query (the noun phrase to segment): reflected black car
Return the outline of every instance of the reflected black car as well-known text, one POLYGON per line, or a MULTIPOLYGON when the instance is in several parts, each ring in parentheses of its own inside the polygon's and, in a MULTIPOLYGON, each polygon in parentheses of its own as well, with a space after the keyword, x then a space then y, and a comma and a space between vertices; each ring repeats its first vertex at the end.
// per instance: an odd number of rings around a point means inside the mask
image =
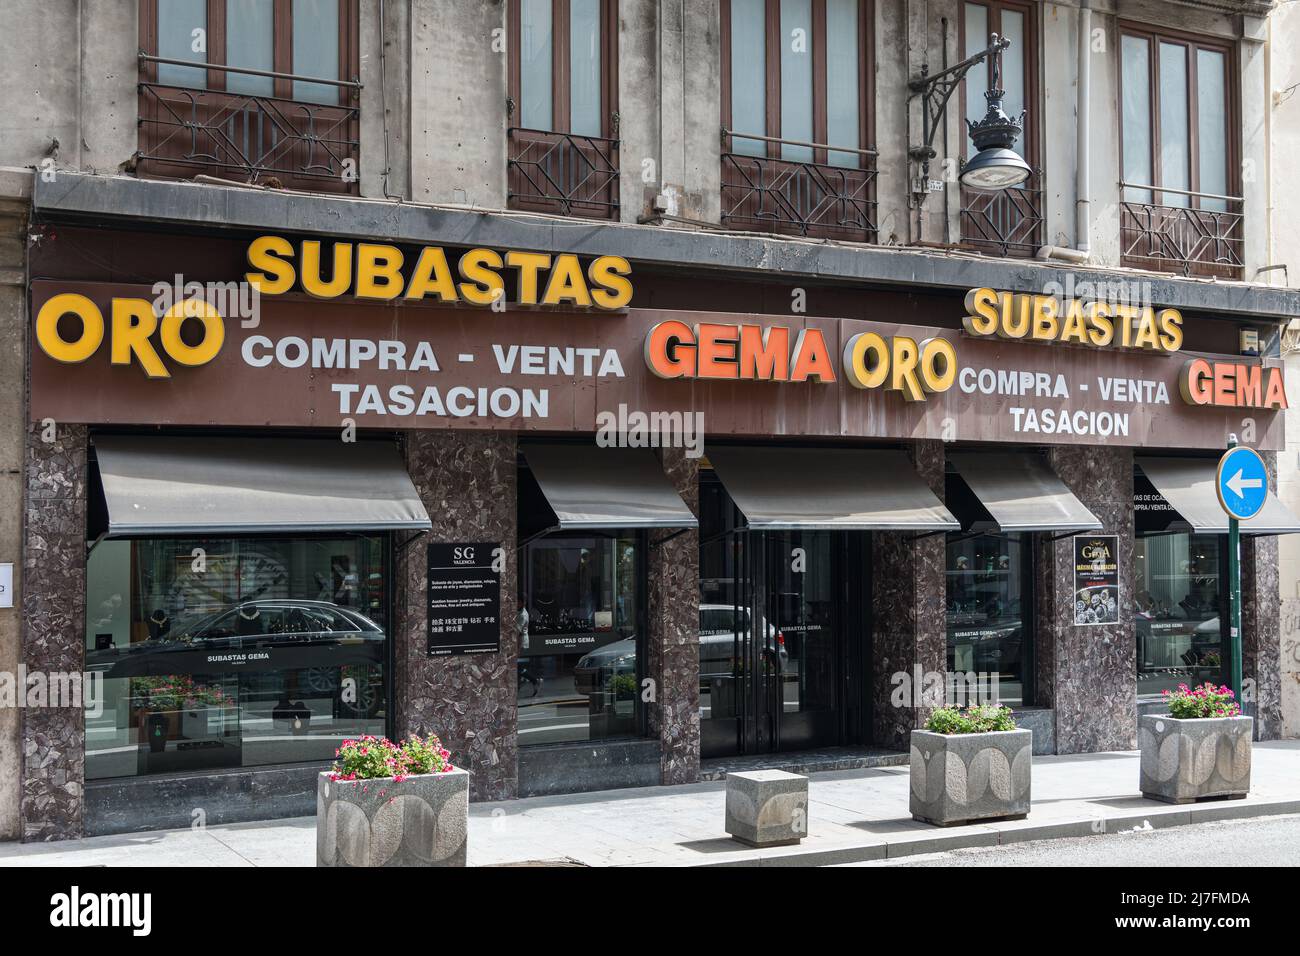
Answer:
POLYGON ((241 603, 171 628, 154 619, 152 629, 158 635, 123 647, 111 647, 86 651, 87 669, 111 679, 186 674, 223 674, 249 672, 334 669, 351 666, 378 665, 383 662, 385 633, 379 625, 353 609, 321 601, 266 599, 241 603))

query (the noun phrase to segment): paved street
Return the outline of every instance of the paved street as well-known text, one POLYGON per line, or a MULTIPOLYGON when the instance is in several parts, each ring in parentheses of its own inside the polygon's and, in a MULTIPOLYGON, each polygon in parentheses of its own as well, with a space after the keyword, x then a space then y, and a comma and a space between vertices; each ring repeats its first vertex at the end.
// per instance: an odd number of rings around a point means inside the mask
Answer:
POLYGON ((1231 860, 1234 865, 1256 867, 1300 865, 1300 814, 1267 818, 1219 821, 1166 829, 1129 829, 1099 836, 1028 842, 1006 846, 971 848, 902 859, 845 864, 849 866, 967 867, 976 866, 1110 866, 1167 867, 1186 866, 1193 859, 1231 860))
MULTIPOLYGON (((1137 791, 1139 756, 1135 751, 1034 758, 1033 807, 1028 819, 939 828, 911 820, 908 810, 909 776, 906 766, 813 773, 809 777, 809 835, 801 845, 758 850, 741 846, 724 833, 725 782, 717 781, 684 786, 629 789, 470 805, 469 864, 475 866, 570 860, 593 866, 822 865, 878 860, 921 860, 920 855, 980 846, 997 848, 1000 853, 1043 853, 1043 862, 1062 862, 1056 848, 1067 845, 1083 855, 1140 845, 1169 846, 1165 861, 1181 863, 1184 844, 1141 844, 1148 834, 1121 835, 1119 830, 1188 828, 1196 821, 1300 814, 1300 741, 1273 741, 1255 744, 1250 797, 1176 807, 1143 799, 1137 791)), ((315 864, 315 819, 307 818, 91 838, 61 843, 0 845, 0 865, 207 865, 250 866, 315 864)), ((1269 854, 1292 851, 1284 863, 1300 863, 1295 829, 1279 831, 1276 848, 1264 836, 1258 841, 1269 854)), ((1212 831, 1223 848, 1233 845, 1234 825, 1222 824, 1212 831)))

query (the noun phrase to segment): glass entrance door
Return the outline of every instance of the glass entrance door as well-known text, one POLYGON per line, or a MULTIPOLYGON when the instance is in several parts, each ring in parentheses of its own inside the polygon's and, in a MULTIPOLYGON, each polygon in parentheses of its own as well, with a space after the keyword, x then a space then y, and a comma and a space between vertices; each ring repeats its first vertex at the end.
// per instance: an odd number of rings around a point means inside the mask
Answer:
POLYGON ((700 708, 702 757, 808 749, 844 743, 854 735, 852 708, 845 707, 846 697, 857 682, 852 676, 863 658, 865 638, 859 597, 851 595, 850 581, 865 581, 863 561, 865 534, 848 532, 760 532, 744 529, 720 484, 712 483, 701 486, 700 708))

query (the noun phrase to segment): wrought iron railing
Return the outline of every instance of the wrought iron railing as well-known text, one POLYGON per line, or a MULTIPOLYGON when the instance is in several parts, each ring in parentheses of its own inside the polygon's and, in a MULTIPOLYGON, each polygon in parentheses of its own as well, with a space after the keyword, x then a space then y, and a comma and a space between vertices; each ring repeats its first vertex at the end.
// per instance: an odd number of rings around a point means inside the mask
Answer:
MULTIPOLYGON (((359 168, 359 106, 322 104, 276 97, 172 86, 142 79, 139 85, 139 142, 135 168, 139 175, 186 179, 202 173, 246 182, 342 193, 356 193, 359 168)), ((341 101, 355 100, 360 83, 200 63, 202 69, 338 87, 341 101)), ((143 73, 150 64, 169 63, 195 67, 194 63, 139 54, 143 73)))
POLYGON ((992 193, 961 189, 961 226, 962 244, 978 251, 1005 257, 1030 258, 1043 246, 1044 196, 1039 173, 1035 171, 1023 186, 1009 188, 992 193))
POLYGON ((1195 276, 1241 279, 1244 274, 1244 199, 1240 197, 1121 182, 1127 196, 1134 190, 1148 194, 1151 200, 1179 197, 1186 205, 1169 205, 1152 201, 1122 200, 1120 208, 1121 261, 1124 266, 1195 276))
POLYGON ((875 151, 743 134, 724 129, 721 177, 721 224, 732 228, 863 242, 876 242, 877 236, 875 151), (857 166, 843 166, 820 162, 802 162, 735 152, 735 140, 757 141, 769 147, 786 146, 810 150, 813 157, 822 159, 830 154, 856 156, 857 166))
POLYGON ((508 206, 512 208, 590 218, 619 219, 619 140, 515 127, 508 129, 508 206))

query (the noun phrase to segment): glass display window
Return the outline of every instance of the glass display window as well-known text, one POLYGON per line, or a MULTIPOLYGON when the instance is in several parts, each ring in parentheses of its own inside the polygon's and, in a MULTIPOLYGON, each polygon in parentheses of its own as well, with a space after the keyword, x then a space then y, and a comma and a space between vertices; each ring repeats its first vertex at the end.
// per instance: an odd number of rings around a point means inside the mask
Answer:
POLYGON ((86 666, 103 677, 103 709, 86 718, 86 777, 92 779, 211 769, 331 761, 342 740, 364 734, 384 735, 389 711, 386 678, 390 616, 388 537, 351 535, 290 538, 229 538, 207 537, 101 541, 90 553, 87 566, 86 666))
POLYGON ((966 703, 987 700, 1020 707, 1032 702, 1032 588, 1031 535, 1023 533, 949 535, 946 552, 946 599, 948 694, 950 702, 966 703))
POLYGON ((1223 611, 1226 549, 1220 536, 1177 533, 1140 537, 1135 541, 1134 566, 1137 655, 1137 689, 1139 696, 1155 696, 1184 684, 1192 686, 1209 681, 1220 684, 1224 679, 1224 634, 1220 624, 1223 611))
POLYGON ((528 542, 521 551, 518 679, 517 688, 519 742, 523 746, 636 735, 641 727, 640 686, 643 640, 643 540, 637 531, 604 535, 556 534, 528 542))

